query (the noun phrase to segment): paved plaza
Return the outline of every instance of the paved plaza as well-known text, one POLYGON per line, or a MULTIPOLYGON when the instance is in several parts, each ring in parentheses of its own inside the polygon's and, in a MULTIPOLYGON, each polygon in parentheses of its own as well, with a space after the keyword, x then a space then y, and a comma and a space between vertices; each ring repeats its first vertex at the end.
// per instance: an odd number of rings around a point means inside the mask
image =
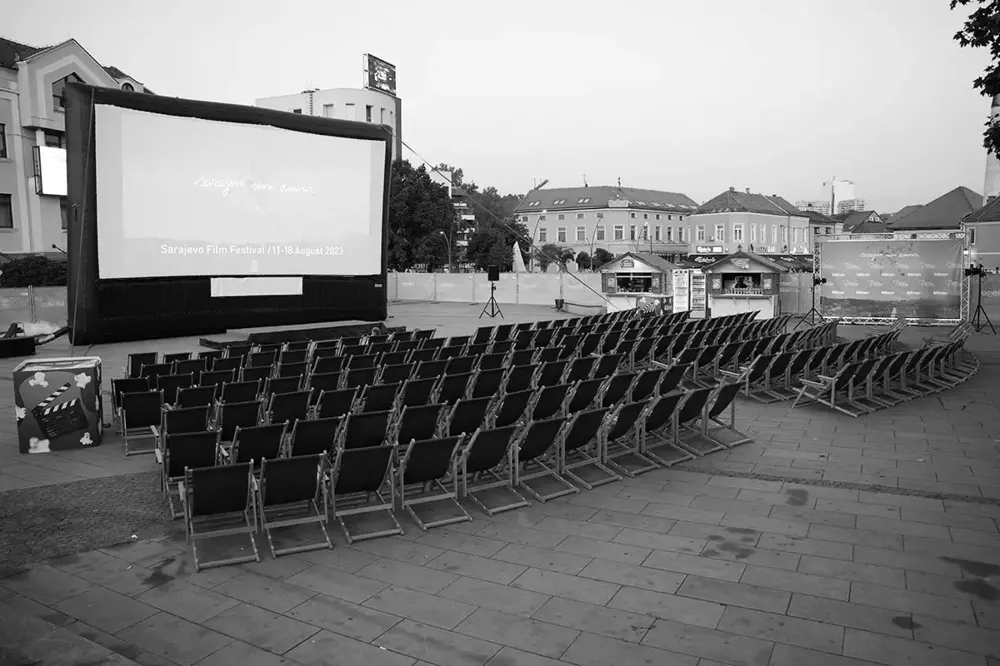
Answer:
MULTIPOLYGON (((0 569, 0 664, 239 666, 358 664, 465 666, 650 665, 661 666, 846 666, 850 664, 1000 666, 1000 339, 976 334, 966 344, 983 363, 977 376, 955 389, 855 419, 818 407, 791 408, 791 401, 766 406, 740 398, 736 417, 755 442, 615 484, 490 518, 471 508, 474 521, 423 532, 399 513, 406 534, 347 545, 337 525, 330 525, 335 549, 272 558, 260 536, 261 562, 196 572, 182 532, 64 556, 31 565, 0 569)), ((4 491, 154 470, 151 456, 126 457, 114 432, 96 449, 32 456, 18 455, 12 417, 0 422, 0 501, 4 491)), ((481 305, 393 304, 389 325, 437 329, 442 336, 473 331, 481 305)), ((131 351, 196 349, 198 340, 187 339, 76 349, 74 354, 102 357, 106 389, 131 351)), ((509 322, 561 316, 548 308, 502 306, 509 322)), ((12 408, 11 361, 0 362, 0 408, 12 408)), ((915 347, 937 330, 908 328, 900 340, 915 347)), ((42 348, 44 355, 70 355, 65 340, 42 348)), ((840 327, 843 338, 864 336, 861 327, 840 327)))

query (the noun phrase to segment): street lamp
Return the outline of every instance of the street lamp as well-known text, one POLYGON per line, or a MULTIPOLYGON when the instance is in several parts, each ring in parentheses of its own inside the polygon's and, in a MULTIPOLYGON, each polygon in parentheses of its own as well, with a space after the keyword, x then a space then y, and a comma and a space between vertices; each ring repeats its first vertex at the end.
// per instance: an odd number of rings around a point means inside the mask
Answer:
POLYGON ((452 259, 452 237, 444 232, 443 230, 437 230, 445 239, 447 244, 448 256, 448 269, 450 273, 453 270, 452 259))

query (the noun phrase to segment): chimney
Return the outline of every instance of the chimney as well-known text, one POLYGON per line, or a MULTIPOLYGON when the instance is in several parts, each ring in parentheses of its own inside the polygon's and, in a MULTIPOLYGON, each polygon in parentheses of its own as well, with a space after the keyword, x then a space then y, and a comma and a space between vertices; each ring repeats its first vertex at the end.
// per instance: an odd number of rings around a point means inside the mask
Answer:
POLYGON ((745 188, 745 194, 750 194, 750 188, 749 187, 745 188))
POLYGON ((729 189, 730 192, 735 192, 735 188, 734 186, 730 186, 729 189))

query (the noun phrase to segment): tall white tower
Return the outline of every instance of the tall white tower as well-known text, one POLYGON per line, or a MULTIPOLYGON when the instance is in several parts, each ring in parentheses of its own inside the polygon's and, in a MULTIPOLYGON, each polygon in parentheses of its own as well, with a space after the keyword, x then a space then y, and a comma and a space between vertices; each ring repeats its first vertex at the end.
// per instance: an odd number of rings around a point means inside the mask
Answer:
MULTIPOLYGON (((990 152, 987 156, 987 160, 985 173, 984 194, 984 205, 989 202, 992 197, 1000 196, 1000 156, 995 152, 990 152)), ((1000 117, 1000 93, 992 99, 991 114, 991 118, 996 122, 1000 117)))

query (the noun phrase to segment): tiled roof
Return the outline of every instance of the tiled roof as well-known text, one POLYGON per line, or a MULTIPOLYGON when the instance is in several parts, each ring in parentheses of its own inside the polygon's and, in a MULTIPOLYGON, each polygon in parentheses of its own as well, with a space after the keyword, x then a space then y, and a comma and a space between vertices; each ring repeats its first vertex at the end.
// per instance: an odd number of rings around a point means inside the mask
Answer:
POLYGON ((894 219, 898 219, 903 217, 913 212, 922 207, 922 205, 909 205, 902 208, 891 215, 888 219, 890 221, 894 219))
POLYGON ((876 211, 868 210, 866 211, 857 211, 845 214, 839 214, 833 217, 843 223, 843 231, 846 233, 886 233, 886 226, 884 222, 868 221, 873 214, 877 215, 876 211))
POLYGON ((16 62, 27 57, 46 49, 47 47, 40 48, 26 45, 4 38, 0 37, 0 67, 11 69, 16 69, 16 62))
POLYGON ((805 214, 786 200, 776 195, 767 195, 738 191, 734 188, 730 188, 698 207, 696 214, 720 213, 729 212, 744 212, 786 216, 790 215, 799 216, 805 216, 805 214))
POLYGON ((887 223, 890 231, 907 230, 944 229, 958 228, 963 218, 982 206, 983 197, 966 187, 962 186, 954 189, 904 216, 894 217, 887 223))
POLYGON ((964 221, 968 223, 983 222, 1000 222, 1000 195, 985 206, 964 217, 964 221))
POLYGON ((114 66, 102 66, 109 75, 116 79, 121 79, 125 78, 130 79, 136 82, 142 84, 138 80, 124 72, 118 68, 114 66))
POLYGON ((801 215, 809 218, 810 223, 832 225, 839 221, 834 218, 826 215, 814 210, 801 210, 801 215))
POLYGON ((515 210, 516 213, 580 209, 600 209, 609 208, 609 201, 623 199, 629 202, 628 208, 688 214, 693 213, 697 207, 697 203, 684 194, 679 193, 623 187, 603 186, 591 186, 571 188, 537 189, 529 192, 515 210))
POLYGON ((748 251, 740 250, 721 259, 703 268, 710 269, 717 265, 734 258, 748 258, 765 266, 779 272, 789 272, 789 267, 766 257, 748 251))

